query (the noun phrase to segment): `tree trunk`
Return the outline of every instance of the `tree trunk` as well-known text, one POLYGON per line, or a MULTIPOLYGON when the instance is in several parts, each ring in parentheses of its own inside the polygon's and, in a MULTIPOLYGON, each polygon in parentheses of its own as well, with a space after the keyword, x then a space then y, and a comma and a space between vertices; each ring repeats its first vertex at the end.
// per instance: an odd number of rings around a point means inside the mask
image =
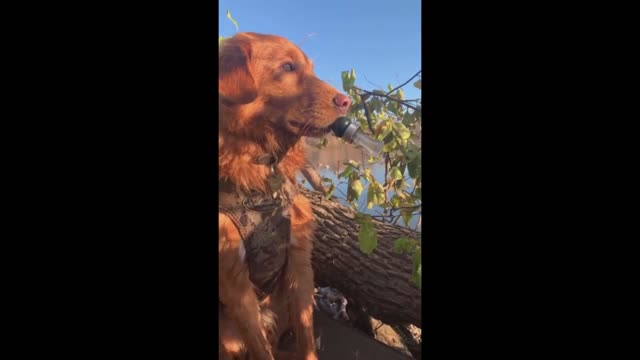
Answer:
POLYGON ((355 220, 356 211, 331 200, 325 200, 322 194, 301 187, 301 192, 310 199, 317 224, 312 261, 315 280, 318 285, 334 287, 348 297, 356 300, 359 304, 364 306, 369 314, 387 324, 394 325, 413 324, 421 328, 421 290, 411 282, 412 260, 409 255, 399 254, 393 250, 393 244, 396 239, 405 236, 420 240, 421 234, 410 229, 373 220, 374 226, 378 234, 378 246, 370 256, 360 251, 358 239, 359 225, 355 220))

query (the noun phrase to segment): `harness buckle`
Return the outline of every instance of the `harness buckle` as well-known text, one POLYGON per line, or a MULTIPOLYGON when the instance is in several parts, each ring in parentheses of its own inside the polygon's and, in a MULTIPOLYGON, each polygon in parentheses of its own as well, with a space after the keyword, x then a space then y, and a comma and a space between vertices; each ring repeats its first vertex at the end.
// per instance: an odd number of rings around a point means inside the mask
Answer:
POLYGON ((282 198, 271 198, 260 194, 260 196, 248 197, 242 200, 242 204, 245 209, 260 212, 269 212, 273 210, 282 206, 282 198))

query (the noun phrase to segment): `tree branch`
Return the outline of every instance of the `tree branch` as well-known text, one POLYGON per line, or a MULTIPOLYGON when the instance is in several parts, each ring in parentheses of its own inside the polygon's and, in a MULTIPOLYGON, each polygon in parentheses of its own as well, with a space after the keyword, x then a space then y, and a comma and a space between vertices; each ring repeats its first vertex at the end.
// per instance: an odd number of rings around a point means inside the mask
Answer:
POLYGON ((322 177, 318 173, 316 169, 309 163, 306 163, 304 167, 300 170, 302 174, 309 182, 314 190, 327 194, 328 190, 324 185, 322 181, 322 177))
POLYGON ((384 88, 380 85, 376 84, 372 82, 367 78, 365 74, 363 74, 363 75, 366 80, 366 81, 375 86, 380 88, 384 88))
POLYGON ((404 106, 414 110, 415 111, 417 111, 417 107, 414 106, 409 104, 404 101, 396 99, 387 95, 380 93, 376 93, 356 87, 353 87, 356 89, 362 92, 369 94, 373 96, 383 97, 400 104, 404 106))
POLYGON ((371 119, 370 116, 365 99, 362 93, 359 94, 363 106, 366 118, 371 134, 374 134, 374 132, 371 119))
POLYGON ((398 89, 409 83, 409 82, 421 73, 421 70, 420 70, 408 80, 404 83, 393 89, 386 94, 387 95, 389 95, 398 89))

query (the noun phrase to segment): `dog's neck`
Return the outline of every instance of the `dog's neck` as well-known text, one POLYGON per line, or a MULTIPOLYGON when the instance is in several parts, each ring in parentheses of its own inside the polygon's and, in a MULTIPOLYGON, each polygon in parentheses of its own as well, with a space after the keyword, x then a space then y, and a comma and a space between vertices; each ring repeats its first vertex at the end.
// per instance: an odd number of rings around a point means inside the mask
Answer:
POLYGON ((304 144, 300 139, 288 134, 279 134, 271 129, 264 129, 252 136, 245 134, 236 134, 227 131, 223 128, 219 128, 219 181, 230 181, 244 191, 255 190, 268 192, 268 183, 267 179, 271 172, 270 166, 259 162, 258 158, 265 155, 269 155, 277 157, 276 171, 295 182, 295 175, 305 163, 305 157, 304 144))

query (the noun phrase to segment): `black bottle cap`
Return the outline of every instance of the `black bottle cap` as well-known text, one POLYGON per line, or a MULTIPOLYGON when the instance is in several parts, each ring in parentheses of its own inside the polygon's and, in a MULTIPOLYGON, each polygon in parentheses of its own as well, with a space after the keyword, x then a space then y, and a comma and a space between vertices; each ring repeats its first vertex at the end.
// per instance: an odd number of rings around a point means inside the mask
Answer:
POLYGON ((345 117, 339 117, 330 127, 330 128, 336 136, 340 138, 344 135, 345 131, 352 122, 351 118, 345 117))

